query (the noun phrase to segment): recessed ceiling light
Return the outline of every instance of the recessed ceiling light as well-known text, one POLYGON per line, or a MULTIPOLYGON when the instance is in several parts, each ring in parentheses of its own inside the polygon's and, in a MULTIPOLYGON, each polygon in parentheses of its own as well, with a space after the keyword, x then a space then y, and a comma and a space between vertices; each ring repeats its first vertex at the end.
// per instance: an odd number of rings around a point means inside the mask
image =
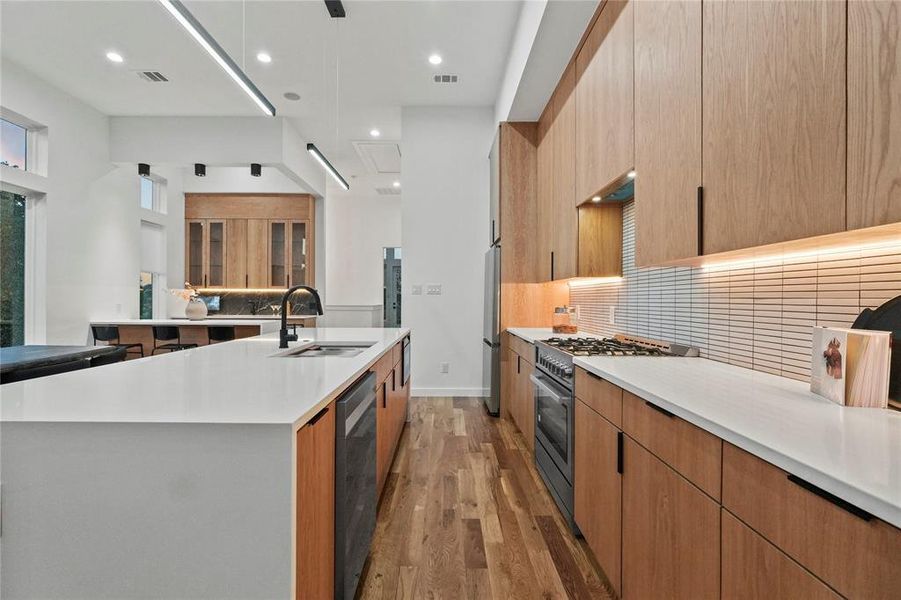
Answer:
POLYGON ((591 198, 592 202, 597 203, 598 203, 601 201, 601 197, 599 196, 595 196, 591 198))
POLYGON ((267 53, 263 52, 259 52, 256 57, 259 62, 264 63, 270 63, 273 61, 272 60, 271 56, 267 53))
POLYGON ((392 185, 396 188, 399 188, 401 185, 400 181, 394 181, 392 185))
POLYGON ((441 64, 443 60, 441 56, 437 54, 431 54, 428 59, 429 63, 433 65, 437 65, 441 64))
POLYGON ((283 94, 284 98, 291 101, 299 101, 301 97, 300 96, 299 94, 292 92, 287 92, 283 94))
POLYGON ((124 58, 119 54, 113 51, 111 51, 106 53, 107 59, 115 63, 120 63, 124 62, 124 58))
POLYGON ((375 138, 380 137, 381 134, 379 130, 377 129, 373 129, 369 132, 370 134, 370 136, 375 138))

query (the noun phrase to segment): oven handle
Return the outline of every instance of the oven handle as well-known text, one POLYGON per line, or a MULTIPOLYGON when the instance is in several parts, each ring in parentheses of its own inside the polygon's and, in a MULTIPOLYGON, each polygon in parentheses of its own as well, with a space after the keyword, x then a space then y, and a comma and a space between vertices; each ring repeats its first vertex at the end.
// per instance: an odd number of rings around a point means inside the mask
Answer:
POLYGON ((533 384, 545 390, 559 402, 562 404, 567 404, 571 395, 564 390, 561 394, 562 388, 545 379, 544 377, 534 373, 529 377, 533 384))

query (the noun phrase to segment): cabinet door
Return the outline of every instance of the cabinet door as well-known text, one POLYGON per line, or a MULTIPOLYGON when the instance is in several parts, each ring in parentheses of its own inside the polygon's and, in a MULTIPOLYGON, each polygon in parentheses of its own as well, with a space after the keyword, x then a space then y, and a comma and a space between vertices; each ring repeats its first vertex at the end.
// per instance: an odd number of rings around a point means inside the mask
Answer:
POLYGON ((575 277, 577 273, 578 219, 575 196, 575 69, 571 65, 563 76, 555 94, 556 118, 552 126, 553 156, 552 186, 554 200, 553 261, 553 279, 557 280, 575 277))
POLYGON ((622 523, 622 476, 619 472, 619 440, 621 433, 616 427, 581 401, 577 399, 575 410, 575 458, 574 471, 575 520, 601 567, 618 595, 622 595, 621 577, 622 523))
POLYGON ((624 442, 623 506, 622 594, 623 598, 644 598, 699 599, 720 597, 720 508, 718 504, 626 435, 624 442))
POLYGON ((269 269, 268 250, 268 243, 269 221, 262 219, 248 219, 247 224, 247 253, 246 263, 248 288, 268 288, 269 269))
POLYGON ((186 282, 195 287, 201 287, 205 285, 204 274, 205 276, 204 241, 205 224, 204 220, 187 220, 186 224, 185 239, 186 251, 185 255, 186 259, 185 278, 186 282))
POLYGON ((269 268, 268 287, 283 288, 288 286, 289 262, 289 221, 269 221, 269 268))
POLYGON ((489 155, 490 200, 489 229, 489 245, 495 244, 500 238, 500 129, 495 136, 489 155))
POLYGON ((206 224, 207 234, 206 246, 207 266, 207 276, 206 287, 224 287, 226 283, 226 250, 227 238, 226 221, 222 220, 207 220, 206 224))
POLYGON ((536 216, 535 261, 536 279, 540 282, 550 281, 555 222, 555 211, 552 176, 553 170, 553 131, 551 127, 552 115, 547 113, 552 112, 552 107, 541 118, 538 129, 539 142, 536 154, 537 182, 536 216))
POLYGON ((634 2, 635 42, 635 194, 639 200, 635 204, 635 261, 637 266, 647 266, 698 255, 698 188, 701 184, 701 2, 697 0, 665 0, 634 2))
POLYGON ((848 230, 901 221, 901 131, 898 126, 901 116, 901 38, 901 4, 895 1, 856 0, 848 3, 848 66, 848 149, 847 172, 848 181, 847 216, 848 230))
POLYGON ((310 246, 308 242, 309 223, 305 221, 291 221, 289 235, 290 239, 290 251, 289 255, 290 263, 290 269, 288 279, 288 285, 312 285, 312 280, 308 275, 308 250, 310 246))
POLYGON ((333 402, 296 433, 296 540, 295 573, 296 591, 295 596, 298 600, 310 598, 333 598, 334 591, 335 463, 335 410, 333 402))
POLYGON ((622 179, 633 168, 634 158, 633 129, 633 16, 635 1, 609 0, 591 29, 576 59, 575 116, 575 164, 576 168, 575 201, 579 204, 589 199, 604 188, 622 179))
POLYGON ((745 599, 792 600, 796 598, 815 600, 839 600, 840 596, 777 548, 744 524, 726 510, 722 510, 722 596, 728 599, 745 599))
POLYGON ((501 414, 516 423, 516 404, 517 392, 516 387, 518 383, 516 372, 517 368, 517 354, 510 349, 507 341, 511 334, 507 333, 503 333, 500 364, 501 374, 500 382, 501 414))
POLYGON ((228 219, 227 224, 225 271, 226 287, 233 288, 248 288, 247 257, 247 219, 228 219))
POLYGON ((846 200, 846 68, 846 3, 827 0, 748 2, 725 0, 703 3, 703 254, 709 254, 831 233, 845 230, 846 200))
POLYGON ((533 365, 521 356, 515 354, 517 361, 516 384, 515 389, 517 409, 517 425, 521 432, 529 449, 534 451, 535 435, 535 406, 533 385, 530 378, 534 370, 533 365))
POLYGON ((380 497, 387 476, 391 460, 391 422, 388 404, 390 389, 390 371, 389 376, 377 386, 376 442, 376 456, 378 491, 380 497))

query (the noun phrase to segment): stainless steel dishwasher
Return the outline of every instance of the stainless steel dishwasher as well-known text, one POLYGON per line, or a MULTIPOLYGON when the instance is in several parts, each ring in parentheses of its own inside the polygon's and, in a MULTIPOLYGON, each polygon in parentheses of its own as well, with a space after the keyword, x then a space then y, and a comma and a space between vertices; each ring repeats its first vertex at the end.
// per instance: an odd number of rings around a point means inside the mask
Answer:
POLYGON ((371 372, 356 381, 336 402, 335 555, 335 598, 353 600, 369 550, 376 524, 377 492, 376 467, 376 374, 371 372))

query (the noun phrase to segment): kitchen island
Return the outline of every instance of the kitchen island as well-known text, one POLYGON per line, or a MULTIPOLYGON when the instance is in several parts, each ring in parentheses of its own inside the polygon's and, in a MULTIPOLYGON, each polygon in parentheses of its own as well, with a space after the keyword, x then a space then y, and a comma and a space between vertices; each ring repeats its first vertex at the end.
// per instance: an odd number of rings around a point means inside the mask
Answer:
POLYGON ((385 356, 410 332, 405 329, 333 329, 300 329, 300 341, 291 343, 291 350, 315 342, 364 342, 373 344, 354 357, 281 357, 276 333, 4 386, 0 403, 0 467, 2 474, 2 553, 0 557, 0 595, 5 598, 85 597, 97 598, 178 597, 231 598, 284 598, 294 596, 296 528, 296 433, 385 356))

